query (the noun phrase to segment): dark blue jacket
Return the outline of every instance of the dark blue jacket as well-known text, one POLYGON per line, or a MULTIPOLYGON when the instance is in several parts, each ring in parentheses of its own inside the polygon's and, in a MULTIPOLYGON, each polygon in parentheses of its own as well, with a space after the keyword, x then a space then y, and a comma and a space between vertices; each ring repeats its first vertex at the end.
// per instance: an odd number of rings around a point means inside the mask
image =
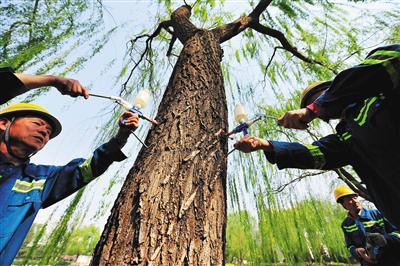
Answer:
POLYGON ((351 165, 365 184, 374 203, 384 216, 395 226, 400 227, 400 212, 398 206, 400 199, 400 110, 397 105, 400 98, 400 44, 375 49, 361 64, 346 70, 337 75, 329 89, 310 106, 320 117, 326 120, 340 116, 341 120, 336 128, 337 134, 328 135, 309 145, 304 145, 299 143, 273 142, 274 152, 265 153, 269 161, 277 164, 279 168, 324 169, 329 170, 347 165, 351 165))
POLYGON ((400 262, 400 252, 399 248, 400 240, 400 235, 396 228, 388 222, 378 210, 374 210, 362 209, 361 215, 355 219, 349 216, 345 218, 341 226, 343 231, 347 247, 353 257, 361 261, 361 260, 356 252, 356 248, 366 248, 366 237, 368 233, 379 233, 383 235, 387 241, 388 245, 380 250, 379 251, 379 258, 380 264, 391 261, 400 262), (391 252, 396 250, 398 252, 391 252))
MULTIPOLYGON (((115 161, 121 161, 126 158, 118 147, 114 138, 112 140, 96 149, 91 157, 87 159, 75 159, 63 166, 43 165, 36 165, 27 161, 23 164, 16 166, 12 164, 0 153, 0 265, 10 265, 15 257, 27 234, 39 210, 49 206, 61 200, 75 192, 106 171, 107 168, 115 161)), ((9 71, 0 71, 0 82, 4 82, 0 91, 0 95, 1 103, 13 97, 11 91, 17 94, 25 89, 17 88, 24 85, 9 71)))

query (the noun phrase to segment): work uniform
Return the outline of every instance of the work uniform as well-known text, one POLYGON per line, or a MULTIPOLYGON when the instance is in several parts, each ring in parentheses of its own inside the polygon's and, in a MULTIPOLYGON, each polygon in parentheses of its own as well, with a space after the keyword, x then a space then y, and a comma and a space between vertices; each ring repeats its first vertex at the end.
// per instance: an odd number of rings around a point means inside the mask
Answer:
POLYGON ((272 141, 274 151, 265 153, 267 158, 271 163, 276 163, 279 168, 324 169, 329 170, 347 165, 351 165, 365 184, 373 202, 385 217, 395 226, 400 227, 400 211, 398 205, 400 201, 400 113, 396 105, 400 95, 400 45, 394 45, 379 48, 371 52, 361 64, 339 73, 328 90, 307 107, 314 111, 319 117, 326 120, 338 117, 342 118, 336 128, 337 134, 328 135, 309 145, 272 141))
POLYGON ((375 253, 376 253, 378 264, 372 264, 374 265, 391 266, 400 265, 400 235, 396 228, 387 221, 378 210, 374 210, 362 209, 360 216, 355 219, 349 216, 345 218, 341 226, 343 231, 347 247, 354 258, 359 260, 362 265, 371 265, 361 260, 356 251, 356 248, 367 248, 367 234, 372 233, 379 233, 383 235, 387 242, 386 247, 373 247, 375 253))
MULTIPOLYGON (((106 171, 107 168, 115 161, 123 161, 126 157, 119 148, 114 138, 107 143, 96 149, 91 157, 86 160, 82 158, 73 160, 64 166, 38 165, 32 164, 28 160, 22 164, 17 166, 10 163, 2 153, 0 153, 0 265, 10 265, 22 244, 38 212, 41 208, 45 208, 61 200, 75 192, 106 171)), ((0 72, 0 81, 2 85, 0 92, 0 98, 2 103, 25 91, 24 85, 12 74, 11 70, 2 69, 0 72)))

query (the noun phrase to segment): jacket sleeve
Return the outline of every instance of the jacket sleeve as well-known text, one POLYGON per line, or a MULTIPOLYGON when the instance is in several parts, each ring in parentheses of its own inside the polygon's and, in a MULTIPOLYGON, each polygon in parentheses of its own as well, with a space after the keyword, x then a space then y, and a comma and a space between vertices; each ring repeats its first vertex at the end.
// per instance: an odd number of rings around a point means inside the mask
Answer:
POLYGON ((328 170, 340 167, 349 164, 348 159, 349 154, 345 145, 335 133, 322 138, 310 144, 302 144, 295 142, 292 143, 275 141, 270 141, 273 145, 273 152, 265 152, 265 155, 269 162, 277 165, 279 169, 291 168, 308 169, 321 169, 328 170))
POLYGON ((316 101, 307 107, 315 112, 320 118, 326 120, 339 117, 344 109, 351 104, 378 95, 382 93, 391 98, 400 94, 400 45, 393 45, 382 47, 372 51, 359 65, 343 71, 336 76, 328 90, 315 100, 316 101))
POLYGON ((342 232, 343 230, 346 246, 350 253, 352 257, 358 260, 360 260, 360 258, 357 253, 356 251, 356 247, 354 242, 353 242, 351 238, 342 225, 342 232))
POLYGON ((384 225, 386 233, 384 236, 387 241, 390 245, 395 244, 396 246, 400 246, 400 231, 385 218, 382 216, 383 217, 384 225))
POLYGON ((29 90, 28 89, 13 73, 15 73, 14 72, 12 68, 0 68, 0 83, 2 84, 2 88, 0 92, 0 104, 3 104, 7 102, 13 98, 29 90))
POLYGON ((67 197, 86 185, 94 179, 104 173, 114 161, 121 161, 127 158, 118 147, 115 139, 111 139, 108 143, 104 144, 95 150, 92 157, 87 159, 77 159, 73 160, 64 166, 55 166, 52 168, 46 181, 42 196, 43 207, 45 208, 67 197))

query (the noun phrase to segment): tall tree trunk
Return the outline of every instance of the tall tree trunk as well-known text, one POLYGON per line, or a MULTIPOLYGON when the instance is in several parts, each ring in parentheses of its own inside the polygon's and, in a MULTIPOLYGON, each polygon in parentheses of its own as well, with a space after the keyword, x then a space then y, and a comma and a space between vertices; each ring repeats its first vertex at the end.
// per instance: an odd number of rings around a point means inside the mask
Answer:
POLYGON ((186 12, 183 8, 181 13, 175 11, 171 21, 178 38, 184 45, 171 77, 157 115, 157 120, 161 122, 159 126, 151 129, 146 140, 150 148, 142 148, 121 190, 95 251, 91 265, 224 265, 225 230, 226 224, 226 188, 227 144, 217 140, 214 134, 221 128, 227 129, 227 112, 225 92, 220 64, 222 56, 219 37, 216 32, 196 29, 189 21, 186 12))

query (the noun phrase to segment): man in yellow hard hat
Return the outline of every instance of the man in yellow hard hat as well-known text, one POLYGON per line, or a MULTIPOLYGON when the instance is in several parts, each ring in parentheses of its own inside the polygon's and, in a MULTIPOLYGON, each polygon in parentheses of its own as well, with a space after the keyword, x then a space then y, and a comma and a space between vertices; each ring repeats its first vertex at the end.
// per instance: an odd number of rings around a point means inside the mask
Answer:
POLYGON ((361 265, 389 265, 393 266, 400 265, 400 236, 399 232, 377 209, 367 209, 363 208, 356 193, 352 189, 347 186, 339 186, 334 191, 335 200, 343 206, 348 211, 348 215, 343 221, 341 226, 345 237, 346 245, 352 256, 359 261, 361 265))
POLYGON ((244 137, 235 144, 235 148, 244 152, 250 152, 262 149, 270 163, 277 164, 278 168, 322 169, 329 170, 347 165, 351 165, 366 185, 370 197, 375 205, 384 216, 393 224, 400 228, 400 213, 397 206, 400 201, 400 139, 400 115, 398 102, 400 98, 400 44, 377 48, 370 52, 365 60, 358 65, 340 72, 332 81, 314 84, 303 94, 300 109, 287 112, 278 120, 279 124, 287 128, 305 129, 313 119, 318 118, 325 120, 340 118, 335 134, 328 135, 310 144, 293 143, 263 140, 255 137, 244 137))
MULTIPOLYGON (((39 210, 47 207, 65 198, 75 192, 106 171, 109 166, 115 161, 123 161, 126 157, 121 150, 130 134, 131 130, 135 130, 138 126, 139 119, 137 114, 126 112, 120 118, 120 122, 124 121, 124 125, 112 139, 95 150, 89 159, 80 158, 72 160, 67 164, 62 166, 46 165, 37 165, 29 162, 29 158, 44 147, 49 140, 57 136, 61 131, 61 123, 47 110, 41 106, 30 103, 18 103, 9 106, 0 111, 0 265, 11 265, 39 210)), ((0 81, 8 86, 2 88, 1 93, 5 91, 11 92, 4 99, 8 99, 12 96, 21 93, 20 86, 26 86, 25 81, 33 87, 38 87, 49 84, 43 80, 42 84, 39 77, 30 77, 26 81, 26 76, 20 79, 9 71, 6 76, 0 74, 0 81), (1 77, 10 78, 4 82, 1 77), (32 80, 36 82, 32 86, 32 80)), ((87 91, 77 82, 66 81, 63 93, 74 96, 78 95, 87 96, 87 91)))

